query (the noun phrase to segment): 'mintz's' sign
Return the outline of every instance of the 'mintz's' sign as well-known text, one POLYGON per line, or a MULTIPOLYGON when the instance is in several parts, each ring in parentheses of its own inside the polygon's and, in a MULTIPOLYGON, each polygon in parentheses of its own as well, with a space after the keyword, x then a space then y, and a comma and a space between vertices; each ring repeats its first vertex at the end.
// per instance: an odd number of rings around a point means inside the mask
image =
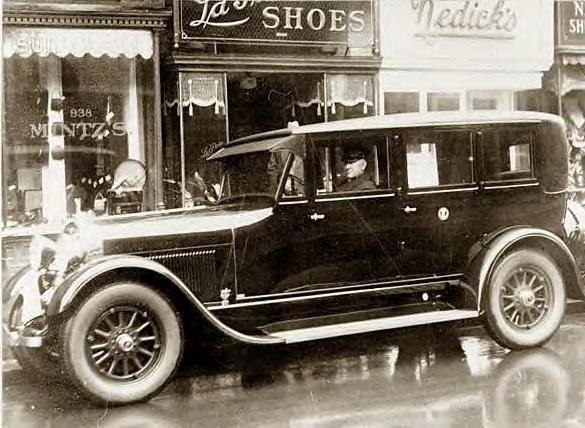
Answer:
POLYGON ((361 47, 371 45, 373 41, 372 0, 176 0, 175 5, 179 10, 180 38, 184 41, 192 40, 222 42, 244 42, 283 43, 307 45, 325 45, 329 44, 357 46, 361 47))

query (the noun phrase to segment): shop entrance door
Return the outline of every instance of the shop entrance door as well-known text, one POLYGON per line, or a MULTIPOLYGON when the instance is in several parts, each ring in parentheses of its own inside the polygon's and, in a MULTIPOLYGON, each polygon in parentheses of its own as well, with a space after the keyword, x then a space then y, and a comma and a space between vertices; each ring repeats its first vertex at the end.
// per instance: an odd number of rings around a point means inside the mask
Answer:
POLYGON ((227 73, 227 89, 229 125, 229 139, 233 140, 257 133, 284 128, 296 123, 300 125, 325 122, 323 81, 325 77, 321 73, 306 74, 248 73, 227 73))

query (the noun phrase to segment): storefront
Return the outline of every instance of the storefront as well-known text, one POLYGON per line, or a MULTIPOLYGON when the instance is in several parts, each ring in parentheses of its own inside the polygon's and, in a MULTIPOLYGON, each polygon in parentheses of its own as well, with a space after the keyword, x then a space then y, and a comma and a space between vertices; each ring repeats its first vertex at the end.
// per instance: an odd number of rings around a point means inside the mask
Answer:
MULTIPOLYGON (((66 218, 84 212, 99 215, 115 214, 125 210, 139 211, 154 209, 162 205, 162 138, 160 114, 159 34, 169 21, 162 10, 158 13, 126 9, 122 13, 119 2, 107 1, 92 6, 97 12, 88 11, 87 3, 74 7, 50 0, 37 7, 29 3, 27 8, 5 1, 3 23, 3 67, 4 73, 3 98, 2 173, 3 213, 3 266, 10 265, 32 233, 53 233, 59 230, 66 218), (25 243, 21 246, 12 244, 20 239, 25 243), (129 194, 133 196, 132 200, 123 199, 129 194)), ((165 6, 163 1, 150 1, 149 6, 165 6)))
POLYGON ((316 0, 309 2, 299 0, 262 2, 213 0, 207 1, 175 0, 174 5, 174 46, 167 60, 163 85, 164 181, 165 207, 169 208, 207 203, 212 198, 218 175, 217 166, 203 162, 211 153, 228 142, 252 134, 300 124, 315 123, 377 114, 378 87, 377 74, 379 67, 376 24, 377 2, 373 0, 316 0))
POLYGON ((548 88, 558 96, 558 111, 565 118, 570 145, 569 184, 572 197, 578 200, 581 204, 585 205, 585 1, 571 1, 557 1, 556 38, 556 44, 555 48, 556 62, 547 79, 548 88))
POLYGON ((546 110, 550 101, 542 91, 542 73, 549 69, 553 61, 553 2, 549 0, 478 0, 473 2, 464 0, 381 0, 380 16, 382 66, 380 74, 380 92, 383 98, 383 109, 385 113, 420 111, 498 109, 546 110))

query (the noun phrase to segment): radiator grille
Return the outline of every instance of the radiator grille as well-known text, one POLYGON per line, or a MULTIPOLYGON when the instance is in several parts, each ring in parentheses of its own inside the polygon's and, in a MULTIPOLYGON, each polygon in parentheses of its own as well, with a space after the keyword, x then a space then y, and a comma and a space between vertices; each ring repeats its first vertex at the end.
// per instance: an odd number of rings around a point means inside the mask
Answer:
POLYGON ((186 285, 197 295, 204 298, 219 297, 219 292, 217 289, 217 276, 215 260, 215 249, 207 249, 205 250, 197 250, 159 254, 155 254, 148 256, 149 259, 154 260, 166 267, 185 282, 186 285))

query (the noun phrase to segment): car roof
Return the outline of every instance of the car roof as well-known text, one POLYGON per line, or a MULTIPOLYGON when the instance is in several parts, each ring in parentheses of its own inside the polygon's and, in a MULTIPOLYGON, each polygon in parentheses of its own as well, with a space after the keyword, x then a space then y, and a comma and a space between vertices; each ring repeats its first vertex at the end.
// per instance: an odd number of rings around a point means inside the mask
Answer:
POLYGON ((293 134, 300 134, 330 132, 339 132, 355 130, 372 130, 388 128, 394 128, 460 125, 510 123, 543 122, 554 122, 563 127, 564 123, 562 118, 552 114, 529 111, 449 111, 447 112, 428 112, 406 113, 374 116, 307 125, 290 128, 293 134))
POLYGON ((556 115, 546 113, 530 111, 449 111, 447 112, 425 112, 407 113, 373 116, 350 119, 285 128, 252 135, 229 142, 226 146, 211 156, 206 160, 213 160, 228 157, 235 155, 268 150, 272 151, 286 149, 296 149, 301 154, 298 137, 307 134, 315 134, 333 132, 356 131, 366 131, 370 130, 459 125, 483 125, 507 123, 529 123, 552 122, 562 127, 564 123, 563 119, 556 115))

